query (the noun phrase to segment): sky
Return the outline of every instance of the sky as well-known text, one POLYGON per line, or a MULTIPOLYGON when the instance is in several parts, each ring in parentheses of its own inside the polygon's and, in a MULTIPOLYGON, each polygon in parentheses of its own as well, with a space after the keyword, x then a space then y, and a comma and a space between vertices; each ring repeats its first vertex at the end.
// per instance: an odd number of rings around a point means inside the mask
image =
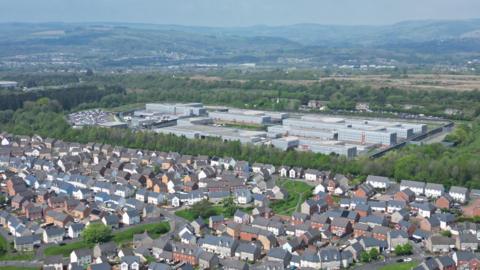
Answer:
POLYGON ((480 18, 480 0, 0 0, 0 22, 115 22, 138 23, 171 24, 199 26, 218 26, 285 25, 305 23, 352 25, 384 25, 409 20, 442 19, 454 20, 459 19, 480 18))

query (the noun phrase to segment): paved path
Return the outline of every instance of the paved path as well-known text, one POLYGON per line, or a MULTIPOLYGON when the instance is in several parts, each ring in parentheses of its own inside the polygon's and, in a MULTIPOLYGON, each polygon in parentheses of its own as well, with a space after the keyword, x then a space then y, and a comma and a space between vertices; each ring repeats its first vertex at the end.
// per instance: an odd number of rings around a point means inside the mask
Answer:
POLYGON ((38 261, 0 261, 0 267, 8 266, 23 267, 34 268, 38 268, 42 267, 43 263, 38 261))

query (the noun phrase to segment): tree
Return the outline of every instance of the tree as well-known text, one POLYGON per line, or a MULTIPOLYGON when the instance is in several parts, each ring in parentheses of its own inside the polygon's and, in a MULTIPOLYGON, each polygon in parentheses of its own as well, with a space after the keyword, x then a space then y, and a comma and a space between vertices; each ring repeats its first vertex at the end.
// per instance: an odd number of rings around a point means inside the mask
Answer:
POLYGON ((216 212, 214 208, 213 209, 213 204, 207 200, 203 200, 199 202, 193 205, 192 204, 191 211, 196 217, 208 218, 211 216, 216 215, 216 212))
POLYGON ((413 253, 413 248, 411 244, 409 243, 407 243, 403 245, 397 245, 394 250, 394 253, 398 256, 409 255, 413 253))
POLYGON ((110 228, 101 223, 92 223, 86 227, 82 234, 82 237, 85 242, 89 244, 103 243, 108 241, 110 240, 112 236, 112 232, 110 228))
POLYGON ((360 255, 360 258, 361 262, 367 263, 371 261, 371 257, 369 253, 365 251, 362 251, 360 255))
POLYGON ((223 210, 224 215, 228 217, 230 217, 234 215, 237 209, 237 207, 234 201, 233 197, 230 196, 222 200, 223 210))
POLYGON ((445 237, 451 237, 452 235, 451 231, 445 230, 446 231, 442 231, 440 234, 445 237))
POLYGON ((404 256, 405 255, 409 255, 413 253, 413 246, 409 243, 407 243, 403 245, 404 256))
POLYGON ((378 249, 374 248, 372 248, 369 253, 370 257, 371 260, 373 261, 378 259, 379 257, 379 253, 378 249))

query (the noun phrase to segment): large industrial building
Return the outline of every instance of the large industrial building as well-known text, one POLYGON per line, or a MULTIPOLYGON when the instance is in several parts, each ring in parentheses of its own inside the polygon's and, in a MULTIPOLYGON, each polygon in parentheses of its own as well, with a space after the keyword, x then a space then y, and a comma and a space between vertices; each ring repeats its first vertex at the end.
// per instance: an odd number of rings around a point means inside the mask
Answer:
POLYGON ((7 88, 11 89, 12 88, 16 88, 18 86, 18 82, 12 81, 0 81, 0 88, 7 88))
POLYGON ((349 158, 353 158, 353 157, 357 156, 357 147, 353 145, 349 145, 342 142, 336 141, 321 141, 306 139, 301 139, 299 142, 299 150, 310 151, 316 153, 329 154, 334 153, 339 155, 343 155, 349 158))
POLYGON ((271 123, 271 117, 263 114, 250 114, 240 113, 224 112, 220 112, 216 111, 218 112, 209 112, 209 117, 210 117, 216 121, 225 122, 237 123, 242 124, 248 124, 263 125, 271 123))
MULTIPOLYGON (((410 138, 416 134, 420 134, 426 132, 427 128, 425 124, 393 123, 385 121, 335 118, 308 115, 300 117, 302 119, 285 119, 283 122, 283 130, 289 131, 288 134, 297 136, 319 138, 327 139, 328 138, 343 141, 362 144, 379 144, 383 146, 388 146, 395 145, 401 139, 405 140, 410 138)), ((278 132, 281 128, 273 128, 268 131, 278 132)))
POLYGON ((282 150, 297 149, 301 151, 308 151, 316 153, 329 154, 333 153, 335 154, 347 156, 349 158, 354 158, 357 154, 357 150, 356 146, 350 145, 337 141, 325 141, 312 139, 308 139, 300 138, 292 136, 288 136, 270 140, 271 144, 275 147, 282 150))
POLYGON ((146 107, 145 111, 151 113, 155 113, 168 114, 187 117, 192 116, 200 116, 206 114, 206 109, 204 108, 202 103, 173 104, 153 103, 149 103, 144 107, 146 107))
POLYGON ((389 147, 423 133, 427 132, 427 126, 422 124, 350 118, 330 117, 315 115, 306 115, 290 118, 287 113, 213 107, 209 107, 208 117, 198 117, 206 114, 205 108, 199 102, 189 104, 147 104, 145 110, 136 112, 136 116, 148 119, 155 118, 161 115, 172 115, 178 118, 173 126, 155 126, 151 128, 160 133, 172 134, 189 138, 200 139, 208 137, 220 138, 225 141, 239 141, 243 143, 268 144, 283 150, 294 149, 300 151, 310 151, 316 153, 329 154, 333 153, 351 158, 379 147, 389 147), (224 127, 228 123, 232 123, 263 126, 267 126, 267 131, 252 131, 239 128, 224 127))
POLYGON ((208 137, 219 138, 225 141, 239 141, 242 143, 257 143, 265 141, 266 136, 266 132, 258 131, 241 130, 241 129, 221 127, 205 125, 176 125, 178 126, 167 127, 163 128, 155 129, 156 132, 166 134, 171 134, 179 136, 184 136, 191 139, 203 139, 208 137))

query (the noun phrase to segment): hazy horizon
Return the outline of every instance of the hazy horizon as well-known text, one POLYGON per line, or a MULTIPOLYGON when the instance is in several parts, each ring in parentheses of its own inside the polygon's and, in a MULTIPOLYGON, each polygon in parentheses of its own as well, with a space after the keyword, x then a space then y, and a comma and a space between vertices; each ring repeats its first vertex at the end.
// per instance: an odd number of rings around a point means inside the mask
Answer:
POLYGON ((12 22, 39 23, 54 22, 77 23, 137 23, 171 25, 214 27, 239 27, 260 25, 277 26, 299 24, 348 25, 389 25, 404 21, 419 20, 462 20, 480 18, 480 0, 424 0, 420 2, 412 0, 393 0, 389 1, 381 0, 298 0, 294 2, 287 0, 244 0, 240 1, 228 0, 164 0, 160 1, 152 0, 51 0, 47 1, 29 0, 0 0, 0 22, 5 23, 12 22))

